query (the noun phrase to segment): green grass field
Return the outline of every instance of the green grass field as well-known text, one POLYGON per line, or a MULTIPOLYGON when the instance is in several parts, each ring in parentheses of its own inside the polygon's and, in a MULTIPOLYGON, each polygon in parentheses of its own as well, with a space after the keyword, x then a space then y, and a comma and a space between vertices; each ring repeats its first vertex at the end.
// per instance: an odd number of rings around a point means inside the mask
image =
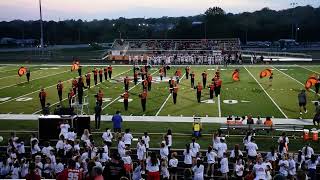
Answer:
MULTIPOLYGON (((191 116, 193 115, 215 117, 225 117, 229 115, 237 115, 241 116, 251 114, 254 116, 273 116, 277 118, 299 118, 299 109, 297 103, 297 95, 304 86, 306 79, 311 75, 320 72, 320 66, 313 66, 246 66, 240 67, 240 82, 235 82, 230 78, 235 67, 221 68, 222 90, 220 100, 215 97, 213 102, 209 103, 209 90, 205 89, 202 94, 203 103, 196 103, 196 91, 190 87, 190 79, 183 78, 179 84, 178 101, 176 105, 173 104, 172 97, 168 97, 169 93, 167 81, 159 82, 158 71, 156 66, 149 72, 153 74, 154 82, 152 86, 152 90, 148 93, 147 108, 147 112, 142 112, 139 96, 142 90, 142 84, 135 85, 130 83, 130 97, 129 110, 125 111, 119 95, 124 92, 123 79, 126 75, 132 77, 133 73, 131 66, 114 66, 113 79, 91 87, 91 89, 86 90, 84 94, 89 97, 89 106, 90 114, 93 114, 95 102, 94 95, 98 92, 99 88, 103 89, 105 97, 103 105, 103 114, 113 114, 116 110, 120 110, 123 115, 130 115, 137 116, 142 115, 153 116, 157 115, 162 116, 191 116), (268 78, 260 79, 259 72, 266 68, 273 68, 274 79, 270 87, 268 78), (234 105, 229 103, 234 101, 234 105)), ((56 85, 59 80, 63 81, 64 86, 62 106, 68 106, 67 94, 71 86, 71 79, 78 76, 77 72, 70 72, 70 66, 31 66, 31 82, 26 84, 26 77, 17 77, 17 72, 18 66, 0 66, 0 113, 5 114, 9 113, 14 114, 36 114, 40 112, 40 105, 38 97, 39 89, 43 87, 48 94, 47 101, 52 104, 52 111, 59 103, 56 85)), ((190 68, 196 73, 196 82, 202 82, 201 78, 201 74, 205 69, 208 74, 208 84, 214 75, 216 66, 194 66, 190 68)), ((309 119, 313 117, 314 109, 313 101, 318 99, 313 90, 308 92, 308 113, 303 115, 303 117, 309 119)), ((175 70, 178 68, 184 69, 184 67, 172 67, 168 73, 168 77, 174 74, 175 70)), ((83 73, 93 69, 93 65, 88 67, 83 67, 83 73)), ((93 85, 93 76, 91 84, 93 85)))

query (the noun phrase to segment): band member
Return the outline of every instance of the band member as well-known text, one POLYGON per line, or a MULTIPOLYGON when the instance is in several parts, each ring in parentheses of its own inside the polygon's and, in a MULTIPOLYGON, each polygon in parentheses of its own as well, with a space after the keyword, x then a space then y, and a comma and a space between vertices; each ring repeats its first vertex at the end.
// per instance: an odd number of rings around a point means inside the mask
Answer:
POLYGON ((73 89, 71 88, 68 94, 68 100, 70 109, 71 108, 72 100, 72 99, 75 95, 73 89))
POLYGON ((146 109, 147 92, 146 88, 140 95, 139 93, 140 100, 141 98, 141 103, 143 111, 144 113, 146 109))
POLYGON ((209 89, 210 99, 213 99, 215 86, 214 82, 212 82, 208 87, 209 89))
POLYGON ((109 65, 108 70, 109 79, 111 79, 112 75, 112 72, 113 70, 111 65, 109 65))
POLYGON ((138 73, 136 72, 134 72, 134 84, 136 85, 138 81, 138 73))
POLYGON ((170 93, 174 92, 173 91, 173 89, 175 82, 175 80, 171 77, 169 81, 169 85, 170 93))
POLYGON ((103 98, 104 95, 102 89, 99 89, 99 90, 96 96, 94 97, 96 97, 96 101, 98 102, 100 106, 102 106, 103 98))
POLYGON ((315 85, 315 89, 316 95, 319 93, 320 83, 320 77, 319 74, 317 77, 317 81, 315 85))
POLYGON ((77 92, 77 85, 78 83, 75 77, 72 81, 72 88, 74 92, 75 95, 77 92))
POLYGON ((91 82, 90 84, 91 78, 91 74, 88 70, 88 73, 85 75, 86 79, 86 84, 89 89, 90 89, 91 82))
POLYGON ((122 97, 124 101, 123 100, 124 103, 124 107, 126 112, 128 109, 128 100, 130 95, 129 94, 127 89, 122 95, 121 97, 122 97))
POLYGON ((190 75, 191 81, 191 88, 195 88, 194 87, 195 73, 193 71, 190 75))
POLYGON ((177 100, 177 95, 179 87, 178 87, 177 83, 175 83, 173 89, 173 103, 176 104, 177 100))
POLYGON ((164 77, 166 77, 167 73, 167 65, 164 65, 163 67, 164 73, 164 77))
POLYGON ((151 91, 152 79, 152 75, 150 74, 149 73, 147 77, 148 85, 148 91, 151 91))
POLYGON ((202 77, 203 87, 206 87, 207 78, 207 74, 205 70, 202 74, 202 77))
POLYGON ((78 67, 78 72, 79 76, 82 76, 82 66, 80 64, 78 67))
POLYGON ((147 90, 148 84, 148 80, 146 79, 145 78, 142 82, 142 84, 143 90, 147 90))
POLYGON ((27 68, 26 77, 27 77, 27 81, 29 84, 30 78, 30 74, 31 76, 30 72, 30 68, 27 68))
POLYGON ((104 70, 104 75, 106 81, 108 78, 108 67, 105 67, 104 70))
POLYGON ((103 75, 103 70, 102 67, 99 71, 99 77, 100 83, 102 83, 103 75))
MULTIPOLYGON (((215 73, 215 77, 213 78, 217 78, 220 79, 220 70, 218 68, 217 71, 215 73)), ((215 79, 211 80, 214 81, 214 80, 215 79)))
POLYGON ((159 74, 161 82, 163 80, 164 72, 163 68, 162 66, 159 70, 159 74))
POLYGON ((57 88, 59 99, 60 103, 62 100, 62 95, 63 89, 63 85, 61 81, 62 80, 59 80, 56 88, 57 88))
POLYGON ((197 93, 197 100, 199 104, 201 101, 201 96, 202 88, 203 88, 200 82, 199 82, 197 86, 193 88, 196 89, 197 93))
POLYGON ((143 66, 140 70, 141 79, 144 80, 145 79, 145 75, 146 73, 144 68, 143 66))
POLYGON ((97 85, 97 81, 98 71, 95 67, 93 71, 92 71, 94 75, 94 81, 95 85, 97 85))
POLYGON ((84 85, 83 80, 83 79, 81 76, 78 81, 77 87, 78 89, 78 98, 79 104, 82 104, 83 96, 83 89, 86 88, 88 88, 84 85))
POLYGON ((45 91, 44 92, 44 88, 43 87, 39 93, 39 97, 42 109, 46 108, 45 107, 46 101, 46 97, 47 95, 45 91))
POLYGON ((221 90, 222 80, 219 78, 215 78, 214 85, 215 83, 214 92, 215 90, 215 95, 217 98, 219 94, 220 95, 221 90))
POLYGON ((125 91, 128 91, 129 87, 130 80, 128 76, 127 75, 124 79, 124 83, 125 91))
POLYGON ((186 77, 187 80, 189 78, 190 68, 188 65, 185 69, 186 77))
POLYGON ((176 78, 176 82, 178 85, 180 80, 181 74, 181 70, 179 69, 177 69, 175 73, 176 78))

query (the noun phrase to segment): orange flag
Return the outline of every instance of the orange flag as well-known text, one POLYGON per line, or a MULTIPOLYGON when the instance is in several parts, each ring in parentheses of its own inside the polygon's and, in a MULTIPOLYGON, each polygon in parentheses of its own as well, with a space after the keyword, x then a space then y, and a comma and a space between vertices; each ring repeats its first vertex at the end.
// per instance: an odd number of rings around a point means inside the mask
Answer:
POLYGON ((260 72, 260 78, 269 77, 271 76, 272 72, 272 70, 270 69, 266 69, 260 72))
POLYGON ((316 76, 314 75, 313 75, 309 77, 306 82, 305 85, 306 90, 308 90, 313 86, 316 84, 317 80, 316 76))
POLYGON ((21 77, 22 76, 27 72, 27 68, 25 67, 20 67, 18 71, 18 75, 21 77))
POLYGON ((240 77, 239 69, 235 69, 232 75, 232 79, 235 81, 239 81, 240 79, 239 75, 240 77))

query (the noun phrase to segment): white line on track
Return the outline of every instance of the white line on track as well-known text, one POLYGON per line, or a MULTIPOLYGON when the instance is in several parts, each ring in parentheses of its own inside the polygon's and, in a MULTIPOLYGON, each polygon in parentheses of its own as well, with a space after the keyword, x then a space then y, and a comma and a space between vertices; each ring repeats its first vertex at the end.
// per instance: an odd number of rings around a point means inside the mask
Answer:
MULTIPOLYGON (((130 71, 132 69, 130 69, 126 71, 116 75, 117 76, 112 77, 114 78, 119 76, 130 71)), ((59 101, 55 103, 50 105, 50 107, 51 107, 60 103, 60 101, 59 101)), ((42 110, 43 109, 39 110, 31 114, 36 114, 42 111, 42 110)), ((97 83, 98 84, 92 86, 90 87, 94 87, 102 83, 99 83, 101 82, 97 83)), ((64 101, 68 99, 69 98, 66 98, 62 99, 62 101, 64 101)), ((89 89, 86 89, 83 91, 87 91, 89 89)))
MULTIPOLYGON (((44 76, 41 76, 41 77, 30 80, 30 82, 36 80, 48 77, 57 75, 65 73, 70 71, 71 70, 68 70, 64 71, 57 73, 44 76)), ((26 81, 16 84, 5 86, 0 88, 0 90, 3 89, 10 87, 16 86, 20 84, 27 83, 27 81, 26 81)))
MULTIPOLYGON (((162 104, 160 108, 157 112, 155 116, 158 116, 161 111, 162 110, 169 99, 171 97, 172 93, 169 93, 168 97, 166 99, 163 104, 162 104)), ((181 83, 186 74, 184 74, 181 78, 179 82, 180 83, 181 83)))
POLYGON ((220 93, 218 96, 218 110, 219 116, 220 118, 222 113, 221 112, 221 106, 220 93))
POLYGON ((283 115, 287 120, 288 118, 286 114, 285 114, 279 106, 274 100, 267 92, 259 82, 252 74, 246 67, 245 65, 244 67, 246 70, 257 83, 260 87, 265 93, 273 103, 283 115))
MULTIPOLYGON (((122 94, 120 95, 112 101, 106 105, 107 106, 102 107, 102 111, 103 110, 112 104, 119 99, 120 99, 122 94)), ((128 88, 128 93, 130 91, 137 86, 143 82, 141 80, 140 82, 133 86, 129 89, 128 88)), ((152 75, 158 72, 158 70, 157 70, 150 75, 152 75)))

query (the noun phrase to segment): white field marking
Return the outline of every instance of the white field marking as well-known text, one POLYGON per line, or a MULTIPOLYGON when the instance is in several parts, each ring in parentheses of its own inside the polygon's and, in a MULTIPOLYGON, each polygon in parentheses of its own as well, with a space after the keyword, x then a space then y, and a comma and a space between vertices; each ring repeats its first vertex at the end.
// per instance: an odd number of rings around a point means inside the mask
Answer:
MULTIPOLYGON (((167 102, 168 101, 172 94, 170 92, 168 96, 161 106, 157 112, 155 116, 158 116, 161 111, 164 107, 167 102)), ((179 83, 181 83, 186 74, 184 74, 180 80, 179 83)))
POLYGON ((315 71, 305 67, 298 65, 297 66, 307 70, 314 73, 320 74, 320 72, 315 71))
MULTIPOLYGON (((296 81, 296 82, 304 87, 306 85, 302 83, 296 79, 289 75, 283 72, 276 68, 275 69, 283 74, 293 80, 296 81)), ((310 89, 311 91, 315 93, 316 92, 312 89, 310 89)))
MULTIPOLYGON (((1 79, 3 79, 15 76, 17 76, 17 74, 13 75, 7 76, 0 78, 1 79)), ((40 68, 39 70, 33 71, 32 72, 42 71, 41 70, 40 68)), ((0 71, 3 72, 7 72, 5 71, 0 71)), ((12 71, 14 70, 10 70, 8 71, 12 71)), ((16 71, 18 71, 17 69, 16 71)))
MULTIPOLYGON (((107 106, 102 107, 102 111, 103 110, 115 102, 119 99, 120 99, 122 94, 120 95, 112 101, 106 105, 107 106)), ((133 86, 129 89, 128 88, 128 93, 130 91, 141 83, 143 82, 141 81, 139 82, 135 85, 133 86)), ((158 72, 158 70, 155 71, 155 72, 150 75, 152 75, 158 72)))
MULTIPOLYGON (((36 80, 48 77, 53 76, 60 74, 65 73, 71 70, 67 70, 62 72, 61 72, 53 74, 52 74, 45 76, 44 76, 30 80, 30 82, 36 80)), ((16 84, 14 84, 6 86, 0 88, 0 90, 3 89, 10 87, 11 87, 21 84, 28 82, 26 81, 16 84)))
MULTIPOLYGON (((7 101, 1 102, 0 105, 5 103, 10 102, 19 98, 30 95, 31 94, 33 94, 40 91, 38 90, 31 92, 17 97, 9 100, 7 101)), ((56 86, 56 84, 53 85, 45 87, 43 88, 46 89, 56 86)), ((66 80, 62 82, 62 83, 72 80, 73 78, 66 80)))
MULTIPOLYGON (((130 71, 132 69, 130 69, 117 75, 112 78, 114 78, 121 75, 130 71)), ((51 108, 53 106, 60 103, 60 101, 59 101, 55 103, 50 105, 51 108)), ((33 114, 33 115, 38 113, 42 111, 43 110, 39 110, 37 111, 31 114, 33 114)), ((62 99, 61 103, 62 102, 68 99, 69 98, 66 98, 62 99)), ((98 84, 92 86, 90 87, 94 87, 102 83, 99 83, 101 82, 97 83, 98 84)), ((89 89, 85 89, 84 92, 88 90, 89 89)), ((105 80, 104 82, 106 82, 105 80)))
POLYGON ((274 100, 266 91, 263 87, 258 81, 246 67, 245 65, 244 67, 246 70, 257 83, 260 87, 265 93, 273 103, 284 116, 287 120, 288 119, 287 115, 286 115, 274 100))
POLYGON ((218 96, 218 109, 219 117, 221 117, 221 106, 220 93, 218 96))

